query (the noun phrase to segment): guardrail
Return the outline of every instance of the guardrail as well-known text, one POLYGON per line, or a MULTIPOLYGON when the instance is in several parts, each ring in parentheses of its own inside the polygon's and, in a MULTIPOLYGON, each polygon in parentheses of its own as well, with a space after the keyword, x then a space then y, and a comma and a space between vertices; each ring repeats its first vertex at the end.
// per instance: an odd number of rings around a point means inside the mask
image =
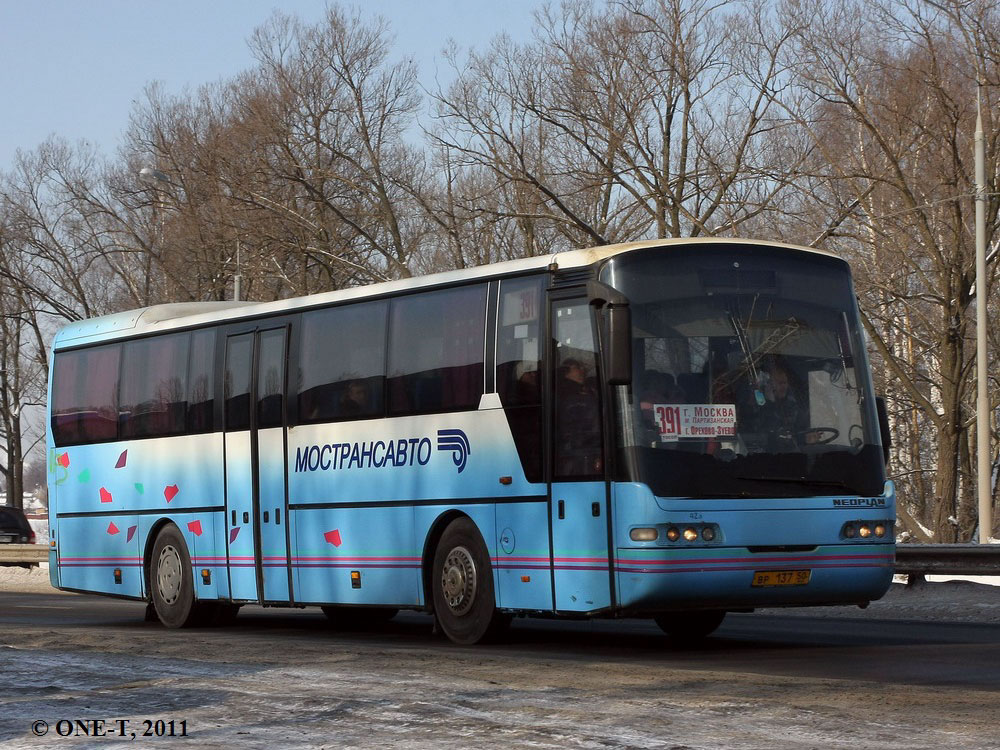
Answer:
POLYGON ((0 549, 0 565, 23 565, 28 564, 35 565, 39 563, 48 561, 49 551, 48 545, 30 544, 1 544, 0 549))
POLYGON ((916 583, 922 581, 926 575, 989 575, 1000 576, 1000 544, 903 544, 896 547, 896 573, 908 575, 908 583, 916 583))

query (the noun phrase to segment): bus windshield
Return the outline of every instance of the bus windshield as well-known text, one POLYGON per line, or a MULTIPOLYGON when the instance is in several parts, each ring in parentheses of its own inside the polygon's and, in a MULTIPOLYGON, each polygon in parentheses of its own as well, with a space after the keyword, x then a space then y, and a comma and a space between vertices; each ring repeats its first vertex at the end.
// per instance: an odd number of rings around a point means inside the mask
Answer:
POLYGON ((656 495, 669 497, 796 497, 845 494, 880 495, 885 481, 879 433, 854 294, 847 265, 836 258, 769 247, 733 244, 708 248, 654 249, 614 257, 603 270, 601 278, 630 299, 633 331, 633 381, 630 388, 618 387, 616 397, 620 465, 630 480, 647 483, 656 495))

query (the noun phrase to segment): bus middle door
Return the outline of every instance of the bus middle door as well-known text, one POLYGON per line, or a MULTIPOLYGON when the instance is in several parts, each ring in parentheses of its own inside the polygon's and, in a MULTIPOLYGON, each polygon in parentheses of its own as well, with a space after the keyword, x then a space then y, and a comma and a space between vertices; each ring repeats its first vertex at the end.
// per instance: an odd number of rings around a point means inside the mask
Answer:
POLYGON ((287 329, 285 326, 230 336, 227 341, 225 380, 227 531, 231 595, 235 601, 286 602, 291 600, 290 569, 287 529, 286 434, 287 329))
POLYGON ((610 607, 612 578, 606 484, 604 478, 599 377, 592 310, 586 299, 575 297, 571 299, 553 299, 551 303, 551 361, 554 367, 552 427, 552 478, 550 501, 553 577, 556 610, 562 612, 592 612, 610 607))

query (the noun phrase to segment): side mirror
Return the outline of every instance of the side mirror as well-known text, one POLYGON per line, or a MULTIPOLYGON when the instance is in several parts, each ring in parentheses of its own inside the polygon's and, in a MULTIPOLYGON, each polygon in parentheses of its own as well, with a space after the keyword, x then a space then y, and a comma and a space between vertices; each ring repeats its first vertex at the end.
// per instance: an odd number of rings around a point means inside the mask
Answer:
POLYGON ((886 404, 884 397, 876 396, 875 402, 877 413, 881 440, 885 464, 888 465, 892 443, 886 404))
POLYGON ((626 304, 612 304, 606 306, 608 321, 608 338, 605 364, 608 383, 612 385, 630 385, 632 381, 632 358, 631 345, 632 337, 630 307, 626 304))
POLYGON ((587 284, 587 291, 590 304, 599 307, 606 316, 606 325, 607 339, 604 343, 604 353, 603 362, 608 385, 632 385, 632 353, 631 349, 632 335, 631 317, 628 299, 622 293, 603 283, 595 280, 590 280, 587 284))

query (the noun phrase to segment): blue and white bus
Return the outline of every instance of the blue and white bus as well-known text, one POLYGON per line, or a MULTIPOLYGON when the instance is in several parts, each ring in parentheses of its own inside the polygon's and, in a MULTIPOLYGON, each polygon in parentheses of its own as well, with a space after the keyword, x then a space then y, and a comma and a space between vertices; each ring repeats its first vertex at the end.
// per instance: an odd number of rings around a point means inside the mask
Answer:
POLYGON ((58 588, 148 601, 168 628, 227 621, 244 604, 321 607, 336 623, 368 623, 406 609, 432 612, 444 633, 460 644, 495 636, 514 616, 652 617, 670 635, 696 637, 711 633, 727 613, 761 607, 868 603, 886 592, 893 572, 895 496, 884 469, 885 413, 874 396, 849 265, 825 251, 755 241, 706 239, 652 241, 588 249, 268 303, 168 304, 75 323, 57 333, 52 351, 48 438, 52 584, 58 588))

